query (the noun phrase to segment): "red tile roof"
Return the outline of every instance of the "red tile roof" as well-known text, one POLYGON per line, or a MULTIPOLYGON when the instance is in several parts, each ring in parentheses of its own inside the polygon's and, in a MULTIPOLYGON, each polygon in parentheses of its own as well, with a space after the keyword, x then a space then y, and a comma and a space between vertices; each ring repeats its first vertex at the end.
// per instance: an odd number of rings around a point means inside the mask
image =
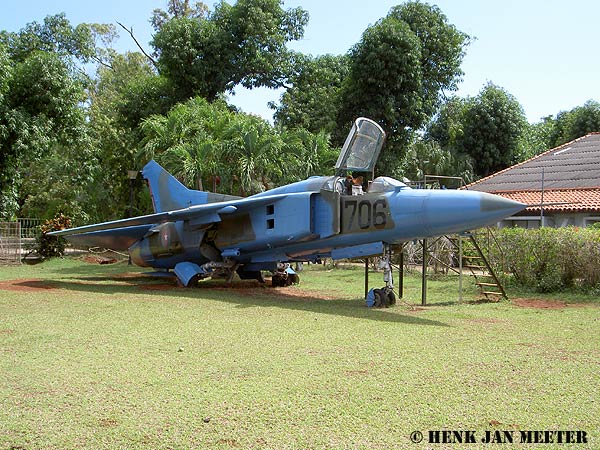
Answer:
MULTIPOLYGON (((568 189, 544 190, 544 211, 551 212, 600 212, 600 188, 593 188, 589 189, 568 189)), ((530 205, 537 205, 526 208, 522 213, 532 213, 540 211, 541 195, 541 191, 508 191, 506 192, 497 192, 496 194, 512 200, 518 201, 530 205)))

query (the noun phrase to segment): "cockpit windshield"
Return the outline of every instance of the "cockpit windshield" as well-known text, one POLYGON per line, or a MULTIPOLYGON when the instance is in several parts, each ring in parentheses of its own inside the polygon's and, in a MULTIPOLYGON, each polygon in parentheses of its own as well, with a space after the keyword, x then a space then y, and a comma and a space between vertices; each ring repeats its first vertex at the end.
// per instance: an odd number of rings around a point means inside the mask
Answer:
POLYGON ((371 172, 375 165, 385 139, 385 133, 381 127, 376 123, 369 119, 362 117, 356 120, 348 136, 341 151, 336 164, 336 173, 341 174, 348 171, 371 172))

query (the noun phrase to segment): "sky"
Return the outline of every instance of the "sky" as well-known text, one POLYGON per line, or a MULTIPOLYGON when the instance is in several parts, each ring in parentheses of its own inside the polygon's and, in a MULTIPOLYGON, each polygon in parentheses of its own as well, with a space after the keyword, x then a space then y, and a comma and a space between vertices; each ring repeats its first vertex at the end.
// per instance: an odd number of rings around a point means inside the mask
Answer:
MULTIPOLYGON (((598 53, 600 29, 596 22, 600 16, 600 2, 595 0, 431 0, 426 3, 436 4, 447 17, 449 22, 473 38, 462 64, 464 75, 456 94, 462 97, 476 95, 489 82, 502 87, 515 97, 523 107, 528 120, 532 124, 544 117, 582 105, 589 99, 600 101, 600 60, 598 53)), ((64 12, 73 25, 83 22, 114 23, 118 21, 131 28, 139 41, 149 52, 153 29, 148 21, 154 8, 166 9, 166 0, 106 0, 90 2, 83 0, 26 0, 16 1, 2 0, 3 7, 0 16, 0 30, 17 31, 31 21, 41 21, 48 15, 64 12)), ((312 55, 345 53, 359 41, 365 29, 387 14, 392 7, 403 2, 399 0, 285 0, 284 7, 289 8, 300 6, 309 12, 310 18, 303 40, 290 43, 291 48, 312 55)), ((271 121, 273 111, 268 109, 267 102, 279 100, 282 90, 261 89, 247 90, 239 88, 228 99, 244 111, 258 114, 271 121)), ((114 48, 119 51, 136 50, 135 42, 121 29, 120 36, 114 48)))

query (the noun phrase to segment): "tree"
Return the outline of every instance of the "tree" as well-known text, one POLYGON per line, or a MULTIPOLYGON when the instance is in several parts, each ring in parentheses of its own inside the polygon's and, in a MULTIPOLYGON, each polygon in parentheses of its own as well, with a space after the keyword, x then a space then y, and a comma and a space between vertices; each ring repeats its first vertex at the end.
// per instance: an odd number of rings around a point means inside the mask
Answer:
MULTIPOLYGON (((461 177, 466 184, 474 180, 473 168, 471 159, 465 155, 456 153, 448 149, 442 148, 437 141, 418 139, 410 144, 401 161, 400 165, 395 174, 397 178, 401 179, 405 177, 411 180, 422 180, 425 175, 452 176, 461 177)), ((440 184, 448 184, 449 180, 441 180, 440 184)))
POLYGON ((567 112, 563 111, 558 113, 556 117, 554 130, 550 149, 583 136, 591 132, 596 132, 600 131, 600 103, 589 99, 583 106, 578 106, 567 112))
POLYGON ((507 167, 516 162, 521 152, 520 147, 522 140, 522 134, 527 125, 523 109, 517 100, 505 90, 489 82, 475 98, 459 99, 453 99, 444 106, 429 128, 428 136, 437 140, 442 147, 457 154, 466 154, 472 158, 476 175, 482 177, 507 167))
MULTIPOLYGON (((467 35, 459 31, 449 23, 439 8, 418 2, 409 2, 392 9, 388 15, 366 30, 361 39, 350 51, 350 70, 342 91, 341 108, 338 123, 338 130, 346 130, 356 117, 364 115, 378 121, 388 134, 388 143, 382 159, 383 164, 387 165, 398 159, 400 151, 410 142, 412 133, 424 126, 436 109, 444 92, 455 90, 461 75, 460 64, 464 55, 464 49, 469 40, 467 35)), ((343 133, 336 136, 336 143, 341 141, 343 133)))
POLYGON ((2 195, 0 210, 3 217, 11 217, 17 214, 19 196, 18 190, 24 174, 21 168, 44 155, 55 145, 77 142, 85 133, 84 116, 79 106, 83 98, 83 85, 73 78, 63 61, 53 53, 36 52, 22 62, 14 64, 9 74, 8 82, 2 83, 9 88, 4 95, 3 110, 0 119, 0 126, 4 131, 0 137, 0 191, 2 195))
POLYGON ((314 133, 322 132, 331 133, 335 130, 339 105, 339 95, 342 84, 348 73, 348 59, 347 55, 339 56, 327 55, 314 57, 302 55, 297 55, 294 73, 289 77, 287 82, 289 86, 281 96, 279 107, 270 103, 271 108, 276 110, 274 115, 275 123, 280 126, 291 128, 296 127, 304 128, 314 133))
POLYGON ((515 158, 515 162, 521 162, 533 157, 549 149, 554 147, 556 122, 552 115, 542 118, 539 122, 532 124, 527 124, 522 134, 518 148, 520 148, 515 158))
POLYGON ((166 23, 173 19, 179 18, 206 19, 209 15, 209 9, 207 5, 202 2, 196 2, 191 6, 189 0, 167 0, 167 11, 159 9, 154 9, 150 21, 155 31, 159 31, 166 23))
MULTIPOLYGON (((93 194, 98 201, 88 213, 99 215, 94 221, 110 220, 124 217, 129 213, 130 203, 129 193, 130 182, 126 175, 128 170, 139 169, 135 156, 138 145, 142 135, 137 126, 143 116, 161 112, 160 108, 145 109, 142 105, 149 105, 148 98, 133 97, 133 86, 149 78, 154 79, 152 67, 141 53, 129 52, 121 55, 114 55, 110 61, 110 67, 100 66, 97 71, 93 86, 89 90, 90 104, 88 110, 91 144, 95 151, 94 158, 101 169, 94 179, 93 194), (105 201, 106 198, 111 198, 110 202, 105 201)), ((151 204, 135 196, 133 208, 136 213, 141 214, 149 211, 151 204)), ((141 191, 142 182, 139 178, 134 184, 137 193, 141 191)))
POLYGON ((43 23, 33 22, 28 24, 17 33, 1 32, 0 39, 8 48, 12 60, 20 62, 25 60, 32 54, 37 52, 52 53, 60 57, 64 62, 68 62, 73 65, 79 63, 79 70, 83 71, 82 66, 92 61, 104 64, 105 59, 112 53, 107 48, 117 36, 114 25, 104 24, 83 23, 73 27, 64 13, 45 17, 43 23))
POLYGON ((290 129, 277 130, 267 122, 259 117, 230 110, 224 101, 210 103, 201 97, 195 97, 187 102, 176 106, 166 116, 154 115, 142 122, 143 146, 139 154, 140 161, 145 161, 153 158, 188 186, 201 189, 206 186, 211 186, 211 181, 220 180, 219 190, 225 193, 243 195, 253 194, 277 185, 299 180, 332 167, 337 155, 329 146, 328 136, 324 133, 315 134, 303 129, 290 129))
POLYGON ((81 105, 85 100, 85 90, 89 85, 89 79, 82 69, 82 65, 93 60, 98 60, 109 54, 96 45, 98 39, 105 43, 112 39, 115 28, 96 24, 83 24, 73 27, 63 14, 45 17, 43 24, 33 22, 17 33, 0 32, 0 64, 7 68, 0 72, 0 212, 3 217, 14 217, 30 192, 20 192, 23 180, 31 177, 32 171, 40 160, 51 155, 60 148, 69 148, 83 152, 87 150, 87 129, 84 111, 81 105))
POLYGON ((240 84, 248 88, 263 86, 270 87, 281 87, 290 71, 291 52, 285 47, 287 42, 301 38, 309 15, 300 8, 282 10, 283 1, 277 0, 239 0, 232 6, 225 2, 219 3, 212 14, 205 17, 175 17, 161 25, 152 42, 158 56, 158 71, 172 83, 177 102, 199 95, 213 102, 220 94, 231 91, 240 84))

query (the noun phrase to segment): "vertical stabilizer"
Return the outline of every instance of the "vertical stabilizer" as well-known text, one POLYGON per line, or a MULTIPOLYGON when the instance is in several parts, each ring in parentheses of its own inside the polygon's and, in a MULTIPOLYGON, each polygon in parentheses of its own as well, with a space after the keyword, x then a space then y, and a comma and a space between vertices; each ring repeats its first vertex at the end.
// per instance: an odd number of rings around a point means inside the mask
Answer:
POLYGON ((155 212, 163 212, 186 208, 195 205, 232 200, 239 198, 222 194, 218 194, 195 190, 188 189, 155 161, 151 160, 142 170, 142 176, 147 180, 151 195, 155 212))

